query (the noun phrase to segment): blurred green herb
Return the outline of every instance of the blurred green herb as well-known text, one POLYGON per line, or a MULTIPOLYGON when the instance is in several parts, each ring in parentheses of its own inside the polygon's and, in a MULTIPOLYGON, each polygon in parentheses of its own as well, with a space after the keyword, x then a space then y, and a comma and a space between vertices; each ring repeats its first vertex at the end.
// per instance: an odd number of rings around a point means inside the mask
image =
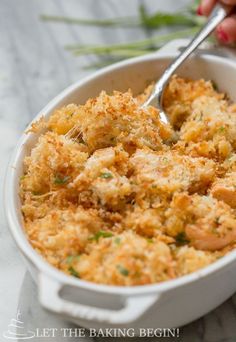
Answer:
POLYGON ((120 237, 116 237, 114 240, 114 241, 116 245, 120 245, 121 241, 121 238, 120 237))
POLYGON ((56 22, 69 24, 90 26, 103 27, 137 27, 141 26, 146 28, 153 29, 159 28, 164 26, 168 26, 185 25, 185 26, 200 25, 204 22, 204 18, 200 17, 196 15, 196 11, 199 4, 199 0, 195 0, 193 4, 187 7, 181 12, 171 13, 166 12, 158 11, 152 14, 148 13, 144 5, 139 6, 138 16, 117 17, 109 19, 86 19, 82 18, 61 16, 49 15, 45 14, 41 15, 41 19, 44 21, 56 22))
POLYGON ((68 270, 72 276, 79 278, 80 278, 79 274, 72 266, 68 268, 68 270))
POLYGON ((38 196, 42 195, 42 193, 38 191, 32 191, 32 193, 34 196, 38 196))
POLYGON ((157 12, 152 15, 148 14, 144 5, 141 5, 139 9, 140 17, 140 25, 141 25, 147 28, 151 28, 155 29, 160 27, 167 26, 185 25, 186 26, 201 25, 203 22, 204 18, 198 16, 193 14, 190 12, 181 12, 173 13, 157 12))
POLYGON ((143 54, 148 52, 152 52, 161 47, 167 42, 178 38, 189 37, 196 33, 199 28, 197 26, 192 28, 186 29, 178 31, 160 35, 145 39, 128 43, 108 45, 70 45, 66 46, 67 49, 72 51, 75 55, 93 54, 100 55, 112 54, 113 56, 121 54, 130 56, 143 54))
POLYGON ((57 22, 69 24, 83 25, 101 27, 117 27, 128 28, 135 27, 133 28, 142 27, 148 29, 157 30, 164 27, 174 28, 172 32, 165 34, 158 34, 146 39, 121 44, 105 45, 72 45, 65 47, 77 56, 91 54, 107 58, 100 63, 95 63, 88 67, 98 68, 117 61, 132 57, 141 56, 141 55, 155 51, 171 40, 181 38, 188 38, 193 36, 205 22, 206 18, 196 15, 196 10, 199 4, 199 0, 195 0, 191 5, 186 7, 181 11, 174 13, 163 12, 159 11, 149 14, 147 11, 145 6, 141 5, 137 16, 127 17, 118 17, 110 19, 90 19, 66 17, 62 16, 44 15, 40 16, 42 20, 52 22, 57 22))
POLYGON ((186 236, 185 232, 181 232, 175 237, 176 243, 176 244, 181 246, 187 244, 189 241, 186 236))
POLYGON ((101 173, 100 178, 106 179, 110 179, 114 177, 113 176, 111 173, 107 172, 103 173, 101 173))
POLYGON ((136 26, 140 24, 135 20, 135 18, 134 17, 130 17, 122 18, 124 17, 119 18, 109 19, 86 19, 70 17, 61 16, 47 15, 41 15, 41 19, 44 21, 59 22, 68 24, 72 24, 90 26, 111 27, 121 26, 125 27, 136 26))
POLYGON ((218 86, 216 82, 212 80, 211 82, 212 84, 213 89, 216 91, 218 91, 218 89, 219 91, 218 86))
POLYGON ((129 270, 128 270, 121 265, 117 265, 117 268, 121 275, 126 276, 130 275, 129 274, 129 270))
POLYGON ((221 133, 224 133, 225 132, 225 128, 226 127, 222 126, 217 130, 221 133))
POLYGON ((94 236, 89 238, 90 241, 98 241, 101 237, 106 238, 112 237, 114 235, 110 232, 102 231, 98 231, 94 236))
POLYGON ((67 176, 63 177, 59 175, 55 175, 57 176, 54 178, 54 184, 58 185, 62 185, 67 183, 70 178, 70 176, 67 176))
POLYGON ((79 261, 80 257, 80 255, 75 256, 71 255, 66 258, 66 262, 67 264, 71 264, 72 262, 76 260, 79 261))

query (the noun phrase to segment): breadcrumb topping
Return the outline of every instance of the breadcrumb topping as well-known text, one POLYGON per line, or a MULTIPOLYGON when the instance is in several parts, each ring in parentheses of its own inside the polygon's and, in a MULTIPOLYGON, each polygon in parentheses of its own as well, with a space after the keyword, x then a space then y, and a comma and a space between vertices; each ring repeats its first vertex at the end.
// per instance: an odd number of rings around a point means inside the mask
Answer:
POLYGON ((152 85, 141 95, 134 97, 131 91, 125 93, 115 92, 109 96, 103 91, 97 98, 88 100, 85 105, 70 104, 55 111, 47 121, 43 119, 33 125, 29 131, 40 134, 36 144, 24 161, 24 173, 20 179, 20 193, 25 230, 31 244, 50 264, 72 276, 93 282, 111 285, 133 286, 161 282, 188 274, 208 265, 235 248, 236 232, 236 105, 231 105, 224 95, 217 92, 210 81, 199 80, 195 81, 174 76, 167 87, 164 98, 164 107, 170 118, 172 126, 161 123, 157 109, 153 107, 142 108, 141 104, 151 91, 152 85), (175 143, 176 132, 179 138, 175 143))

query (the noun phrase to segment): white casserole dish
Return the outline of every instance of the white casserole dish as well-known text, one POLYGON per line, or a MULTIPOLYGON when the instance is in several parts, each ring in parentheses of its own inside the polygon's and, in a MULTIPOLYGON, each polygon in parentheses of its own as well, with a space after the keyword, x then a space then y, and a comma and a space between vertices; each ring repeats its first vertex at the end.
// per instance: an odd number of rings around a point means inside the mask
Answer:
MULTIPOLYGON (((31 148, 35 143, 37 136, 30 134, 24 134, 17 146, 8 168, 5 187, 5 200, 6 214, 11 232, 19 248, 24 256, 30 271, 38 286, 39 300, 43 307, 58 314, 79 325, 88 328, 124 328, 133 327, 137 333, 139 328, 162 328, 177 327, 188 323, 205 314, 223 302, 236 291, 236 250, 230 253, 221 259, 207 267, 189 275, 173 280, 157 284, 133 287, 123 287, 99 285, 91 283, 68 276, 51 266, 36 253, 27 240, 23 229, 18 192, 19 177, 22 173, 22 164, 24 156, 28 154, 31 148)), ((173 42, 157 53, 133 59, 110 66, 75 84, 68 88, 47 105, 37 116, 34 121, 44 114, 47 118, 56 108, 72 102, 80 104, 84 103, 87 98, 96 96, 102 89, 108 92, 114 89, 124 91, 131 87, 135 93, 141 92, 150 81, 157 78, 177 52, 177 47, 182 46, 183 40, 173 42)), ((192 58, 178 71, 179 75, 197 79, 202 78, 213 80, 220 86, 220 90, 227 92, 231 99, 236 101, 235 85, 236 81, 236 64, 228 59, 209 55, 200 55, 192 58)))

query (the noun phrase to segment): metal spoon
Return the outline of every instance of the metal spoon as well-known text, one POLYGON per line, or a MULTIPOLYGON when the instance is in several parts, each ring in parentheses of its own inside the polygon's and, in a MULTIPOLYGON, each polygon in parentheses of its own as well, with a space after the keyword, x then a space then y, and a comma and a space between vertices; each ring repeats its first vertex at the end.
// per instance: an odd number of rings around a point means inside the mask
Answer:
POLYGON ((197 35, 193 39, 182 53, 172 62, 158 81, 155 85, 150 97, 146 100, 142 106, 145 107, 152 104, 157 107, 160 111, 160 117, 161 121, 165 123, 169 123, 169 119, 163 109, 162 105, 163 101, 163 97, 164 91, 167 85, 170 78, 176 70, 188 57, 214 30, 223 19, 230 13, 231 9, 230 7, 224 7, 220 4, 217 4, 214 8, 207 22, 197 35))

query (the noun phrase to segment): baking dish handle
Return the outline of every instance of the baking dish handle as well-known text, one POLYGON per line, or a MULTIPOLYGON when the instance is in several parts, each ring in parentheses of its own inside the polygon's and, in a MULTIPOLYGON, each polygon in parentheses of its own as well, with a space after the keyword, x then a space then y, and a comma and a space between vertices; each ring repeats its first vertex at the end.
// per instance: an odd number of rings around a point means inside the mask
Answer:
POLYGON ((71 302, 60 297, 60 292, 63 287, 63 285, 55 281, 44 274, 39 274, 39 299, 42 306, 46 309, 65 316, 84 320, 95 321, 99 323, 105 322, 105 323, 121 325, 133 322, 137 320, 159 299, 160 295, 156 294, 152 294, 140 296, 129 297, 125 297, 124 306, 118 310, 104 309, 71 302))

